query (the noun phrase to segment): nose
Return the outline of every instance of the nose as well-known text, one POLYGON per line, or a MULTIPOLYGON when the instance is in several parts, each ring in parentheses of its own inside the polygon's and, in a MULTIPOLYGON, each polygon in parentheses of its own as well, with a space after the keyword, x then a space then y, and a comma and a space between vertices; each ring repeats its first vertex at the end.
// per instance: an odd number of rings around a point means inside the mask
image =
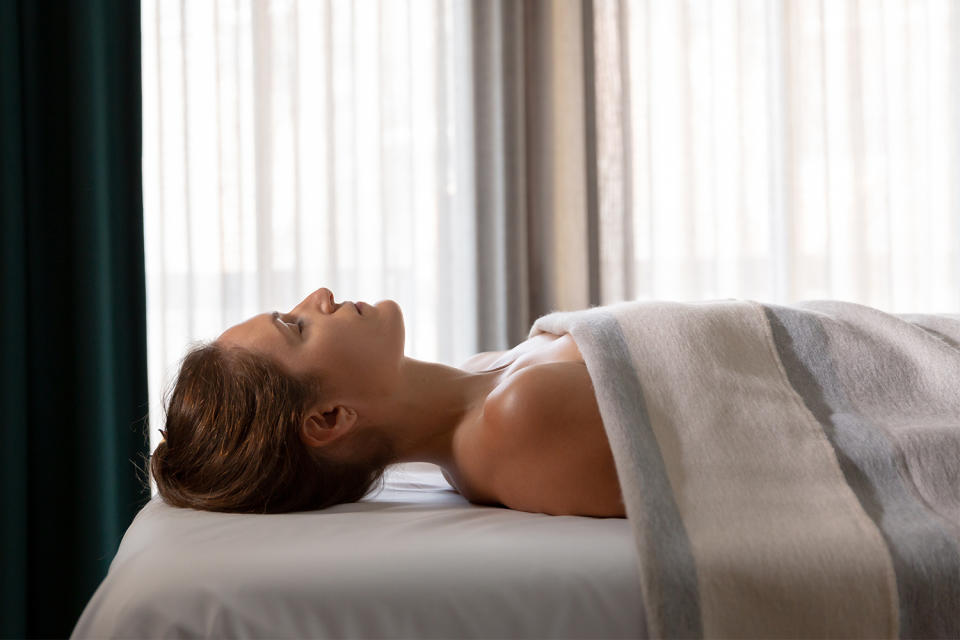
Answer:
POLYGON ((294 310, 295 315, 311 307, 318 307, 326 313, 332 313, 335 309, 333 293, 327 288, 322 287, 309 294, 294 310))

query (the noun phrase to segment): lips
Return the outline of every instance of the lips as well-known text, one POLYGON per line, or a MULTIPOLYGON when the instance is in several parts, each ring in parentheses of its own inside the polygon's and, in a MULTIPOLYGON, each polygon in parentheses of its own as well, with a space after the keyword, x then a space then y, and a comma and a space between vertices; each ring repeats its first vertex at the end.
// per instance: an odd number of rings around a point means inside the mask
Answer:
POLYGON ((334 305, 332 295, 330 298, 330 303, 335 312, 345 305, 351 305, 357 313, 359 315, 363 315, 363 310, 366 308, 369 312, 369 304, 359 301, 355 302, 346 300, 334 305))

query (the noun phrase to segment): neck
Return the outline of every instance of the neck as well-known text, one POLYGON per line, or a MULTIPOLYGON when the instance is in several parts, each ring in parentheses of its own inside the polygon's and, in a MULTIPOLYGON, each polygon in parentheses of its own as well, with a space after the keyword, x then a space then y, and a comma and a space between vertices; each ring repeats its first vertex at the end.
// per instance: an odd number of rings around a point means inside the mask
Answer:
POLYGON ((385 425, 394 439, 397 455, 396 462, 429 462, 448 469, 457 467, 454 455, 454 438, 458 431, 478 414, 490 392, 499 380, 502 368, 493 371, 476 373, 441 364, 404 357, 400 364, 398 384, 385 402, 379 402, 369 415, 378 424, 385 425))

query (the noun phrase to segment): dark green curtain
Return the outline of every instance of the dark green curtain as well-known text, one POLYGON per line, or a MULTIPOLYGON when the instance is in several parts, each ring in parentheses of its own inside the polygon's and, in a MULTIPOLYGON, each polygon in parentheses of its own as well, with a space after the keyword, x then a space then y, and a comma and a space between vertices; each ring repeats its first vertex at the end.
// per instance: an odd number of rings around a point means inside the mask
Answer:
POLYGON ((66 637, 105 573, 128 524, 149 496, 138 472, 149 449, 144 433, 147 408, 145 294, 143 248, 141 158, 140 7, 136 0, 64 1, 0 0, 0 258, 2 262, 0 312, 0 419, 3 425, 0 446, 0 541, 2 545, 0 633, 4 637, 66 637))

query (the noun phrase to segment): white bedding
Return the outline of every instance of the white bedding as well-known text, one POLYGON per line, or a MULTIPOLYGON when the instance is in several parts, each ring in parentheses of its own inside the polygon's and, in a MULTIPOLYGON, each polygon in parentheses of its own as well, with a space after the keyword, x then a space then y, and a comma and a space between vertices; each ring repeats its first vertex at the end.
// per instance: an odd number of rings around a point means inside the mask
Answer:
POLYGON ((627 520, 545 515, 472 505, 450 487, 436 466, 418 462, 387 469, 385 490, 363 501, 314 512, 273 515, 220 514, 168 507, 157 496, 143 508, 129 527, 106 576, 80 617, 72 637, 384 638, 482 638, 645 637, 645 625, 634 541, 627 520))

